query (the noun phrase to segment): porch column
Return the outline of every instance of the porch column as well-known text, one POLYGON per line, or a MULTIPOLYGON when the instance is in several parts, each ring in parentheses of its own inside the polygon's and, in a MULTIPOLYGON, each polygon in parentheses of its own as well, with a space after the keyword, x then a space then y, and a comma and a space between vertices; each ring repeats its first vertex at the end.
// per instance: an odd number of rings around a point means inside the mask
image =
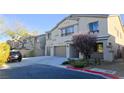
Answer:
POLYGON ((79 58, 82 59, 84 58, 84 55, 79 52, 79 58))
POLYGON ((112 62, 114 58, 113 53, 111 49, 112 48, 107 47, 107 41, 104 41, 103 44, 104 52, 103 56, 105 61, 109 61, 112 62))
POLYGON ((45 56, 47 56, 47 46, 45 46, 45 56))
POLYGON ((51 56, 54 56, 54 46, 51 46, 51 56))
POLYGON ((66 47, 66 58, 70 58, 70 44, 67 44, 66 47))

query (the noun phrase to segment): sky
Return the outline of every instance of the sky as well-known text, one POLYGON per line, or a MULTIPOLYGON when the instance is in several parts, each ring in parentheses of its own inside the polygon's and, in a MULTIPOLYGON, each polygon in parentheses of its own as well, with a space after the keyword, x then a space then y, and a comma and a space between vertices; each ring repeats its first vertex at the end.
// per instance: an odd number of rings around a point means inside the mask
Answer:
MULTIPOLYGON (((11 26, 16 22, 20 22, 22 24, 30 31, 36 31, 40 34, 46 33, 45 32, 50 30, 59 22, 67 16, 69 15, 67 14, 2 14, 4 15, 0 15, 0 18, 3 18, 5 20, 6 24, 7 24, 11 26)), ((9 37, 0 34, 0 41, 5 41, 9 39, 9 37)), ((121 15, 121 19, 124 25, 124 15, 121 15)))
MULTIPOLYGON (((14 24, 16 22, 18 22, 22 24, 30 31, 36 31, 40 34, 46 33, 45 32, 50 30, 60 21, 67 16, 69 15, 65 14, 7 14, 9 15, 3 14, 5 15, 0 15, 0 18, 4 19, 7 25, 13 26, 11 25, 14 24)), ((0 35, 0 41, 5 41, 9 39, 10 39, 10 38, 4 35, 0 35)))

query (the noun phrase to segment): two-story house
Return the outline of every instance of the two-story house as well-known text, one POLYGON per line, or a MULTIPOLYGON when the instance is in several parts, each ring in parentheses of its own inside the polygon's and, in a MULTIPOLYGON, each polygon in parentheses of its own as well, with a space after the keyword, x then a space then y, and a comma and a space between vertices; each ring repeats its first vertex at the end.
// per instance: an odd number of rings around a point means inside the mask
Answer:
POLYGON ((46 42, 45 51, 45 55, 50 56, 57 56, 71 58, 78 58, 80 54, 81 53, 76 52, 75 48, 73 46, 72 38, 74 34, 79 33, 84 33, 93 34, 97 35, 97 47, 96 45, 97 50, 96 51, 103 55, 102 56, 102 57, 104 60, 111 61, 117 56, 119 51, 124 45, 124 29, 119 15, 98 14, 97 14, 72 14, 65 18, 60 22, 50 31, 46 33, 46 42))

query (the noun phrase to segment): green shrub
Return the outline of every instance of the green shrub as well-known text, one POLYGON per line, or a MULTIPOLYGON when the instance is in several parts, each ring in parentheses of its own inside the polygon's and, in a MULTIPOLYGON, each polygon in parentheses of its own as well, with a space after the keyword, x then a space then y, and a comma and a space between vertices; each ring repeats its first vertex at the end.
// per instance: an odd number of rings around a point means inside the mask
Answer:
POLYGON ((95 64, 100 65, 101 64, 100 59, 95 59, 95 64))
POLYGON ((81 62, 72 62, 71 65, 78 68, 83 68, 85 65, 81 62))
POLYGON ((66 61, 61 64, 63 65, 67 65, 71 62, 68 61, 66 61))
POLYGON ((78 60, 74 61, 76 62, 71 62, 71 65, 78 68, 82 68, 88 66, 88 62, 85 60, 80 59, 78 60))
POLYGON ((82 59, 78 59, 81 61, 86 61, 86 59, 84 58, 82 59))
POLYGON ((88 64, 87 60, 83 59, 73 60, 75 59, 68 59, 68 61, 63 62, 62 65, 70 65, 75 67, 80 68, 88 66, 88 64))
POLYGON ((68 58, 69 59, 61 64, 64 65, 68 65, 72 63, 73 62, 75 62, 75 60, 68 58))

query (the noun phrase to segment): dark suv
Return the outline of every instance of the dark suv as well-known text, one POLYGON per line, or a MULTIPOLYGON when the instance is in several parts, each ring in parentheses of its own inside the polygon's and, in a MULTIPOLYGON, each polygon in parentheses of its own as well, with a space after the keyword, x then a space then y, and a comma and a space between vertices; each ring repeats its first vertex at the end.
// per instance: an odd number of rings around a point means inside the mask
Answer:
POLYGON ((10 55, 8 59, 8 62, 11 62, 16 61, 21 62, 22 58, 22 56, 20 52, 20 51, 15 50, 11 50, 10 53, 10 55))

